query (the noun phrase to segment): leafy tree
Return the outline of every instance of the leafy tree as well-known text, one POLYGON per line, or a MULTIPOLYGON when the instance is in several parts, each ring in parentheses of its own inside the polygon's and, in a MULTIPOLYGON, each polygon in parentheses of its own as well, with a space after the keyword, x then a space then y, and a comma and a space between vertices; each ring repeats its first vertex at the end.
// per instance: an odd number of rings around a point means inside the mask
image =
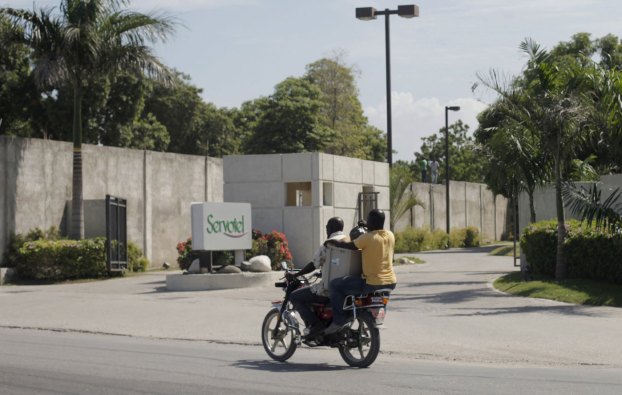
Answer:
POLYGON ((355 79, 356 74, 355 69, 344 64, 343 54, 337 54, 331 58, 323 58, 308 65, 304 78, 318 87, 321 92, 320 122, 326 128, 334 131, 335 137, 331 143, 327 145, 325 151, 334 154, 372 160, 384 161, 386 156, 382 149, 387 146, 382 133, 379 129, 368 126, 368 121, 363 112, 362 106, 358 98, 358 89, 355 79))
POLYGON ((156 81, 152 83, 146 97, 142 115, 153 114, 159 122, 166 127, 171 141, 167 151, 178 153, 193 154, 202 154, 200 144, 206 144, 204 138, 200 135, 199 120, 202 108, 201 89, 191 84, 189 76, 176 71, 173 84, 168 84, 156 81))
POLYGON ((31 113, 40 105, 34 83, 30 75, 28 59, 29 50, 27 46, 15 40, 15 36, 19 37, 23 32, 19 29, 12 29, 9 19, 4 15, 0 13, 0 57, 0 134, 7 134, 28 137, 33 135, 31 119, 31 113))
POLYGON ((73 87, 73 142, 74 146, 73 167, 71 232, 73 238, 82 238, 84 234, 82 195, 82 99, 93 93, 89 83, 93 78, 114 74, 122 70, 129 70, 156 78, 168 78, 168 70, 153 55, 146 43, 164 39, 173 31, 172 21, 167 18, 133 12, 122 9, 126 2, 121 0, 61 0, 58 14, 52 9, 42 9, 31 11, 8 8, 0 9, 0 13, 11 18, 14 32, 21 33, 21 40, 32 49, 33 69, 35 80, 40 86, 53 87, 65 82, 73 87))
MULTIPOLYGON (((470 127, 460 120, 449 126, 449 158, 450 176, 452 180, 472 182, 483 182, 484 167, 486 159, 480 151, 474 139, 468 133, 470 127)), ((423 142, 421 148, 421 152, 415 152, 416 163, 419 163, 424 158, 428 161, 435 159, 440 162, 439 175, 439 180, 445 178, 445 129, 443 126, 437 134, 422 138, 423 142)), ((416 177, 419 178, 419 172, 415 171, 416 177)))
POLYGON ((265 100, 258 101, 259 114, 252 134, 246 143, 247 153, 256 154, 306 152, 323 151, 331 142, 334 135, 333 131, 322 125, 320 118, 320 110, 322 106, 321 91, 313 84, 306 79, 290 77, 277 85, 273 94, 265 100))
POLYGON ((206 143, 199 145, 206 155, 216 157, 238 153, 241 145, 241 139, 234 122, 234 118, 235 110, 221 109, 212 104, 202 103, 198 127, 206 143))

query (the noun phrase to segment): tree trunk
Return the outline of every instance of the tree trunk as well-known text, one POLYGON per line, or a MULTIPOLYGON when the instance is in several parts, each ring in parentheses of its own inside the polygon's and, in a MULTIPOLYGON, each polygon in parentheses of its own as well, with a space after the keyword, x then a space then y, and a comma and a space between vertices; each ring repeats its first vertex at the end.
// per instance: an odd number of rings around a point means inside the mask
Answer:
POLYGON ((563 243, 566 235, 564 209, 563 205, 562 190, 561 159, 560 136, 558 131, 557 146, 555 156, 555 176, 556 180, 555 189, 556 202, 557 218, 558 222, 557 227, 558 232, 557 237, 557 244, 556 265, 555 276, 558 281, 566 278, 567 272, 567 268, 563 248, 563 243))
POLYGON ((84 238, 83 191, 82 162, 81 144, 82 130, 81 106, 82 90, 79 82, 74 82, 74 103, 73 126, 73 166, 72 185, 71 224, 69 234, 70 238, 78 240, 84 238))
POLYGON ((532 189, 528 190, 529 203, 530 213, 530 223, 535 223, 536 221, 536 214, 533 193, 534 195, 534 191, 535 190, 532 189))

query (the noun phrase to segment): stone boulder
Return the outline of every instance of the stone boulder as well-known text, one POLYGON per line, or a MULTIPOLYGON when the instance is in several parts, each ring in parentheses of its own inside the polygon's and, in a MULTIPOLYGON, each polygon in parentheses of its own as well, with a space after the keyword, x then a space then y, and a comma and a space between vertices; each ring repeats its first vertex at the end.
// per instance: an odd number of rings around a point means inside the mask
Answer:
POLYGON ((405 257, 399 257, 397 261, 398 264, 413 264, 416 262, 414 262, 409 259, 405 257))
POLYGON ((228 265, 224 266, 217 271, 217 273, 222 274, 227 274, 240 273, 243 271, 242 270, 234 265, 228 265))
POLYGON ((251 267, 251 263, 248 261, 242 261, 240 265, 240 267, 243 272, 247 272, 250 271, 251 267))
POLYGON ((199 259, 194 259, 196 260, 193 260, 190 266, 187 270, 188 273, 195 274, 200 273, 200 264, 199 259))
POLYGON ((269 257, 264 255, 260 255, 254 257, 250 259, 250 272, 272 272, 271 261, 269 257))

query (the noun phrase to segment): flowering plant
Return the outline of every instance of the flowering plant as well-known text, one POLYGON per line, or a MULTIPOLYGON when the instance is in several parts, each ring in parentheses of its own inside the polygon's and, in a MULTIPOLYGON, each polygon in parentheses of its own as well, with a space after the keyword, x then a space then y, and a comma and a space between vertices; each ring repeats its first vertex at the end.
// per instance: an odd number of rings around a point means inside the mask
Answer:
POLYGON ((287 239, 284 233, 273 230, 272 232, 264 234, 260 231, 256 229, 253 229, 253 245, 250 253, 251 256, 262 255, 267 255, 271 260, 273 270, 280 270, 280 262, 285 261, 291 265, 293 258, 289 248, 287 239))
POLYGON ((176 247, 178 252, 177 262, 181 270, 185 270, 189 268, 194 258, 191 253, 192 253, 192 245, 191 236, 185 241, 179 242, 176 247))
MULTIPOLYGON (((252 229, 252 236, 253 240, 251 250, 246 253, 247 260, 253 256, 261 255, 265 255, 269 257, 271 261, 273 270, 281 270, 280 263, 285 260, 291 267, 293 258, 288 246, 288 242, 284 233, 273 230, 272 232, 264 234, 256 229, 252 229)), ((179 242, 176 247, 178 254, 177 261, 180 269, 187 270, 190 266, 193 260, 197 258, 196 252, 193 252, 192 245, 192 240, 190 236, 187 240, 179 242)), ((225 263, 233 260, 233 256, 230 252, 220 251, 216 251, 213 258, 216 263, 220 262, 225 263)))

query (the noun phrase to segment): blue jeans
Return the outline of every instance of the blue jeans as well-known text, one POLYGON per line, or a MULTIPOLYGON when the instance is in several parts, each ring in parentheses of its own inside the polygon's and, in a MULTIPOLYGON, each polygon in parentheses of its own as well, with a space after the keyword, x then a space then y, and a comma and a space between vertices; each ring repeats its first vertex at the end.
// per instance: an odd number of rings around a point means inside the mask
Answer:
POLYGON ((375 290, 389 288, 394 289, 396 284, 384 285, 370 285, 366 284, 365 280, 359 276, 355 275, 353 276, 346 276, 332 280, 330 284, 330 302, 333 312, 333 323, 340 325, 344 325, 346 322, 345 313, 343 310, 343 305, 347 295, 358 295, 375 291, 375 290))
POLYGON ((307 327, 314 325, 319 320, 315 314, 311 309, 311 303, 328 303, 328 298, 314 293, 312 292, 310 287, 304 287, 306 288, 301 288, 291 293, 290 300, 295 308, 299 313, 304 322, 307 327))

